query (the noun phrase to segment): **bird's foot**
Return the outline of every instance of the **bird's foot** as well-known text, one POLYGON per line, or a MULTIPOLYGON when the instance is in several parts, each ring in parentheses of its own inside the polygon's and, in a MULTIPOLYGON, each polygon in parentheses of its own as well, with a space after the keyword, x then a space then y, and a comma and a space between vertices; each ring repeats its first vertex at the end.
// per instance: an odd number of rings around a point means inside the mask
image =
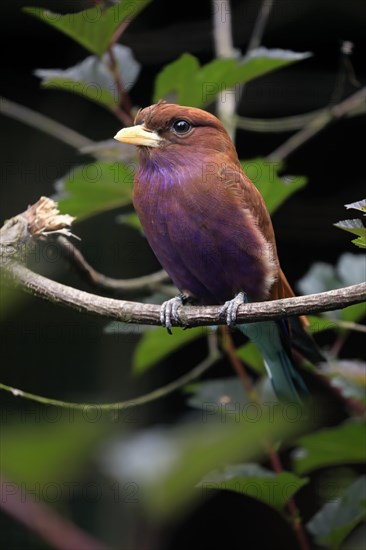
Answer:
POLYGON ((223 306, 220 313, 226 315, 226 321, 227 325, 231 327, 235 326, 236 322, 237 313, 239 306, 248 301, 244 292, 239 292, 234 299, 227 301, 223 306))
POLYGON ((172 320, 179 324, 178 308, 186 303, 188 299, 187 295, 181 294, 173 298, 164 302, 163 303, 160 310, 160 321, 162 326, 166 328, 169 334, 172 334, 171 328, 172 326, 172 320))

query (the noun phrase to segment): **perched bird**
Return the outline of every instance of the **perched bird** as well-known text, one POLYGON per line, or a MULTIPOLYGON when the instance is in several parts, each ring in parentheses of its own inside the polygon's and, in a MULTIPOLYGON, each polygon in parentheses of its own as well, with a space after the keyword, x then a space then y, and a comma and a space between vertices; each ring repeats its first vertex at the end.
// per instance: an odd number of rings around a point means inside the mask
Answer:
MULTIPOLYGON (((222 304, 229 324, 235 324, 236 310, 243 301, 260 301, 294 296, 293 292, 280 267, 271 219, 261 194, 242 170, 234 145, 221 122, 213 115, 200 109, 159 102, 138 112, 134 126, 120 130, 114 138, 119 141, 137 145, 140 163, 134 179, 133 202, 147 239, 156 256, 182 294, 163 304, 161 312, 162 323, 170 330, 171 318, 177 320, 177 308, 189 298, 206 305, 222 304)), ((301 395, 307 392, 306 387, 295 367, 290 348, 290 338, 295 335, 294 344, 317 360, 322 359, 304 325, 304 320, 293 318, 291 322, 284 321, 241 324, 236 327, 259 346, 274 389, 278 397, 283 400, 301 402, 301 395)))

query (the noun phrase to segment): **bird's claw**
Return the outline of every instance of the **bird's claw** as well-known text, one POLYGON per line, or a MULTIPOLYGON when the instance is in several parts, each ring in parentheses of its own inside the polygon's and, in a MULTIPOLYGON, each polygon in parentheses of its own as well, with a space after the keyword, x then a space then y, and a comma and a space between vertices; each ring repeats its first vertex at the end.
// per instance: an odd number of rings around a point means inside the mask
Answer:
POLYGON ((220 313, 222 314, 226 314, 226 321, 227 325, 231 327, 235 326, 236 322, 237 312, 240 305, 247 302, 246 296, 244 292, 239 292, 234 299, 227 301, 223 306, 220 313))
POLYGON ((178 309, 180 306, 184 304, 184 298, 181 294, 177 296, 164 302, 163 303, 160 310, 160 321, 162 326, 166 328, 169 334, 173 334, 171 330, 172 325, 171 321, 179 322, 178 309))

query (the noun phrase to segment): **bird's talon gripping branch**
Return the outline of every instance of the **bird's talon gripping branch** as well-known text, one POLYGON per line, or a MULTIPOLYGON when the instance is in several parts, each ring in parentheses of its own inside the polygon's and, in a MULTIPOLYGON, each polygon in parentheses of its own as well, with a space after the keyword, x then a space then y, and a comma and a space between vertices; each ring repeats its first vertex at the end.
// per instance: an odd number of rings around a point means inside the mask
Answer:
POLYGON ((173 320, 179 324, 178 308, 185 303, 185 298, 182 294, 177 296, 164 302, 161 307, 160 314, 160 321, 162 326, 166 328, 169 334, 172 334, 171 328, 172 326, 171 320, 173 320))
POLYGON ((236 321, 237 313, 239 306, 247 302, 246 296, 244 292, 239 292, 235 297, 235 298, 226 302, 225 303, 221 310, 221 314, 226 314, 226 322, 229 327, 232 327, 236 325, 236 321))

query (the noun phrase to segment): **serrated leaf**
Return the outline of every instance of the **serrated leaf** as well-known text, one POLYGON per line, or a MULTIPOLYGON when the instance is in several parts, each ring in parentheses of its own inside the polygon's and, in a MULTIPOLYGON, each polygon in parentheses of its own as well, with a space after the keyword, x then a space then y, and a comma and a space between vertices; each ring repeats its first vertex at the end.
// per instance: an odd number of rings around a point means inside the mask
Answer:
POLYGON ((249 366, 255 372, 260 375, 265 375, 266 371, 264 366, 263 357, 258 348, 253 342, 248 342, 241 346, 236 349, 236 353, 241 360, 242 360, 244 364, 249 366))
POLYGON ((362 476, 352 483, 340 498, 332 502, 325 504, 310 521, 307 525, 308 530, 314 535, 317 543, 333 550, 337 550, 348 535, 358 524, 366 518, 366 476, 362 476))
POLYGON ((347 463, 355 464, 364 462, 366 450, 366 427, 363 423, 349 422, 337 427, 321 430, 317 432, 303 437, 298 441, 299 449, 295 450, 293 454, 294 468, 295 472, 300 475, 307 473, 320 468, 347 463))
POLYGON ((155 80, 154 97, 155 102, 166 97, 173 92, 176 94, 177 103, 197 107, 202 107, 214 101, 219 94, 239 84, 243 84, 296 61, 309 57, 310 53, 299 53, 280 50, 269 50, 264 47, 253 51, 241 60, 229 59, 216 59, 201 67, 198 60, 190 54, 185 53, 177 60, 163 68, 155 80))
POLYGON ((358 219, 346 219, 348 220, 343 220, 336 223, 334 225, 339 228, 364 238, 366 237, 366 227, 363 226, 362 220, 358 219))
POLYGON ((351 242, 357 246, 362 249, 366 249, 366 239, 363 237, 359 237, 357 238, 352 240, 351 242))
POLYGON ((355 209, 359 211, 364 212, 366 215, 366 199, 364 199, 359 201, 344 205, 346 209, 355 209))
POLYGON ((37 7, 29 7, 23 8, 23 11, 39 19, 70 37, 91 52, 99 56, 104 54, 116 29, 123 23, 133 19, 151 0, 135 0, 132 2, 120 2, 105 10, 99 5, 89 9, 80 12, 70 13, 63 15, 56 13, 37 7))
POLYGON ((125 205, 131 203, 131 193, 133 181, 133 174, 131 170, 131 166, 121 163, 96 162, 94 163, 77 167, 73 169, 61 180, 56 183, 58 193, 56 197, 60 211, 77 217, 79 220, 96 214, 103 211, 125 205))
POLYGON ((278 474, 264 468, 254 463, 255 464, 243 464, 226 466, 221 470, 217 470, 205 476, 199 485, 207 490, 227 490, 240 493, 258 500, 278 511, 283 511, 288 500, 292 497, 304 486, 308 483, 308 479, 301 479, 293 473, 284 471, 278 474))
MULTIPOLYGON (((116 88, 115 80, 109 67, 109 57, 105 55, 101 58, 94 56, 89 56, 78 64, 65 70, 59 69, 37 69, 34 74, 42 79, 42 86, 49 89, 51 88, 62 89, 72 93, 76 93, 109 109, 113 110, 119 102, 118 90, 116 88)), ((118 68, 119 76, 123 84, 125 90, 129 90, 135 82, 140 71, 140 65, 134 58, 131 49, 118 44, 113 46, 113 52, 118 68)))
POLYGON ((165 328, 158 328, 152 331, 145 333, 139 342, 135 350, 133 360, 133 372, 140 374, 144 372, 155 365, 160 361, 164 359, 181 348, 197 339, 207 335, 207 329, 203 327, 184 330, 180 329, 174 330, 173 335, 168 334, 165 328))

